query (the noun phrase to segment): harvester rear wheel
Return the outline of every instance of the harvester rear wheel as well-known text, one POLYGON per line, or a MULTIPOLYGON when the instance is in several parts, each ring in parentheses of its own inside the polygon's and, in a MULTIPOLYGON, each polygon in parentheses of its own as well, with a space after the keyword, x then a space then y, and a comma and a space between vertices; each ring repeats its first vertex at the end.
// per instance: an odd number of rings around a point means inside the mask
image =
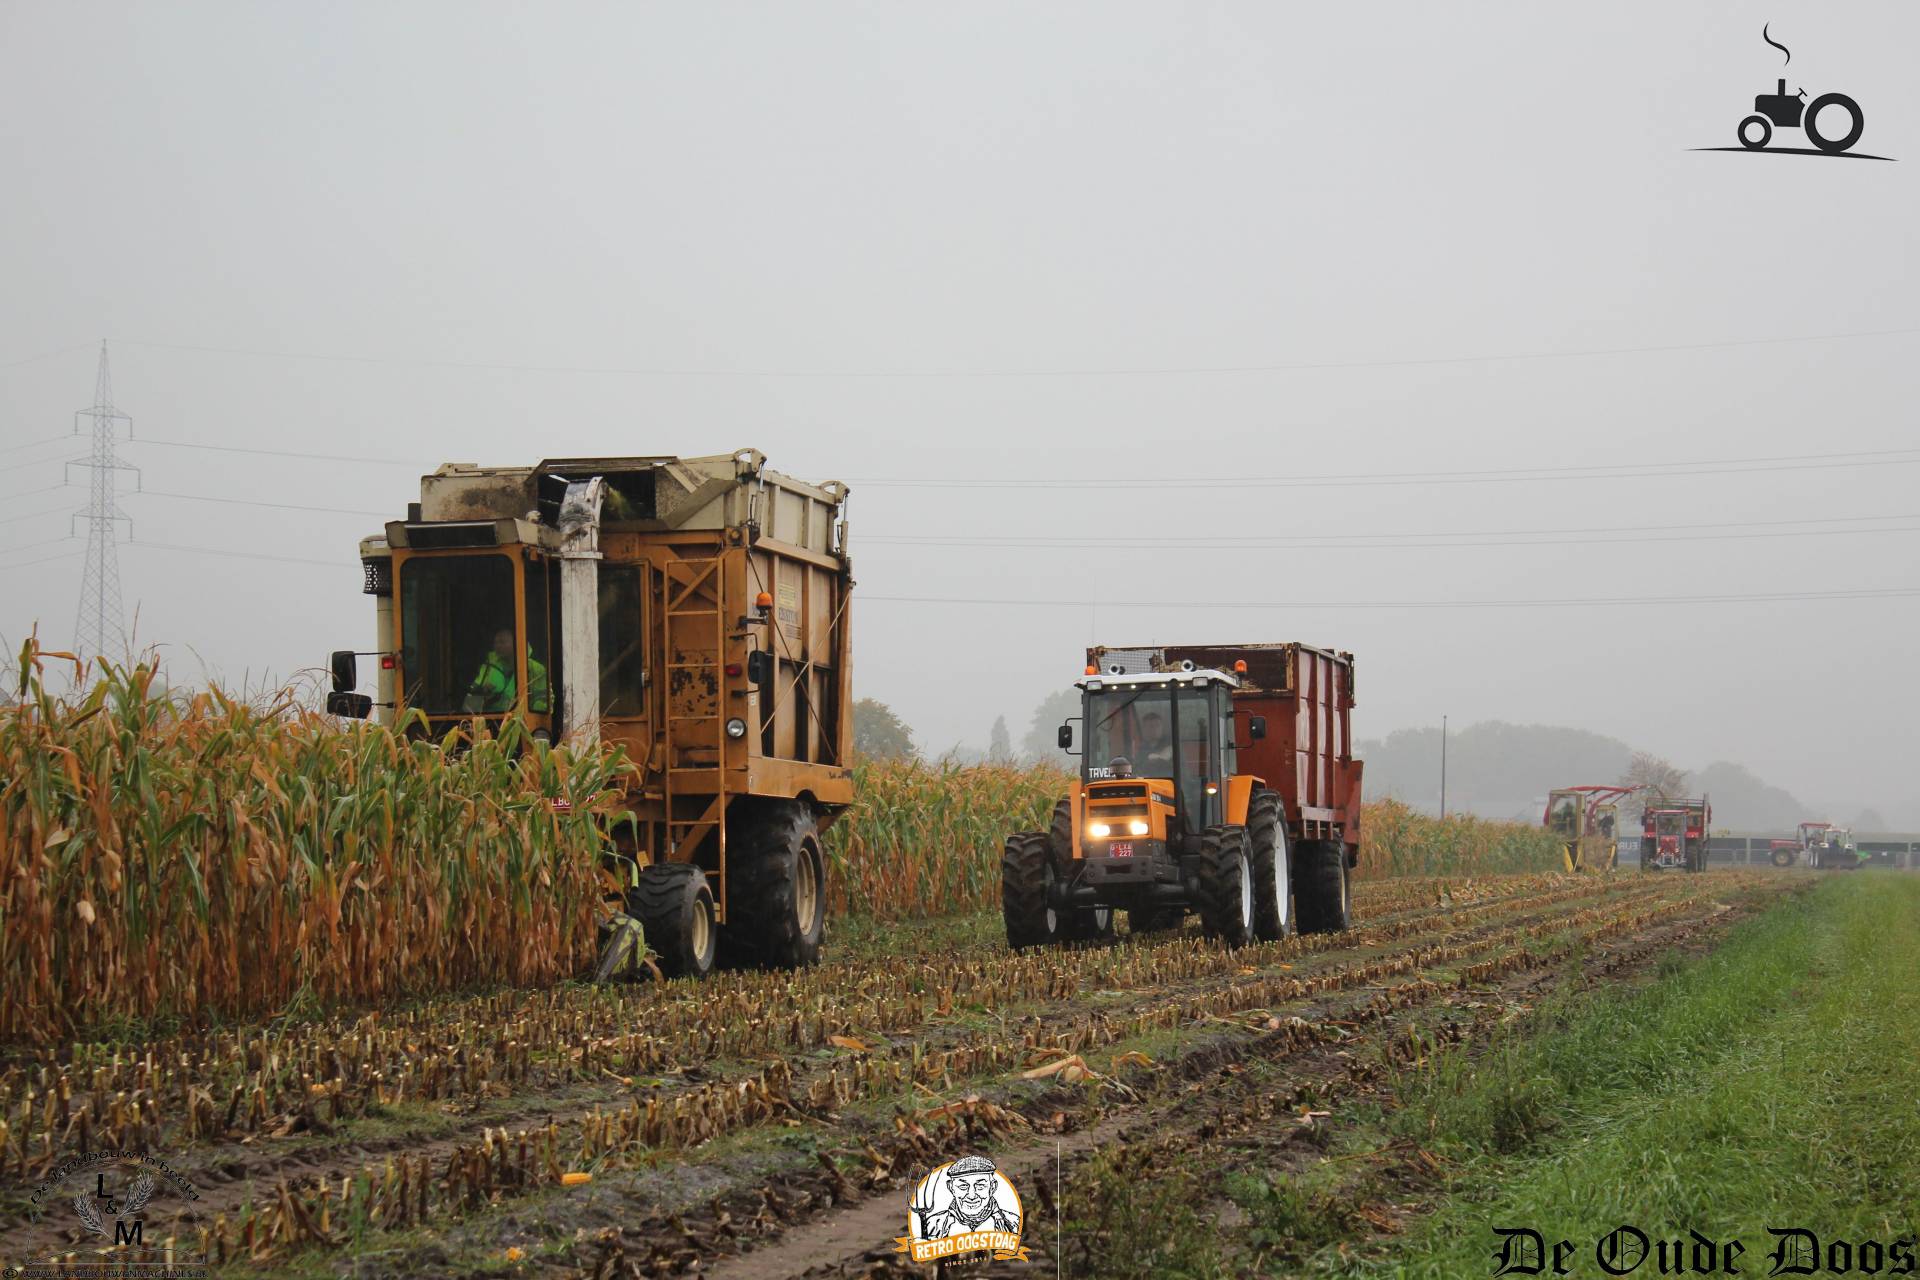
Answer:
POLYGON ((1009 945, 1016 950, 1054 944, 1061 940, 1061 915, 1048 903, 1048 893, 1055 879, 1054 864, 1048 835, 1037 832, 1023 832, 1010 835, 1005 842, 1002 863, 1003 916, 1009 945))
POLYGON ((1197 904, 1205 932, 1236 948, 1255 940, 1255 886, 1251 844, 1246 826, 1227 825, 1207 828, 1201 837, 1197 881, 1197 904))
POLYGON ((646 942, 665 977, 704 976, 713 969, 717 938, 715 902, 703 872, 695 865, 680 863, 652 864, 640 869, 638 885, 628 893, 628 913, 641 923, 646 942))
POLYGON ((727 854, 729 875, 727 945, 730 961, 770 968, 797 969, 817 963, 824 932, 826 889, 825 868, 816 819, 801 801, 761 801, 741 805, 729 819, 727 854))
POLYGON ((1340 841, 1320 840, 1303 842, 1300 848, 1299 872, 1295 886, 1299 933, 1341 932, 1349 928, 1351 912, 1349 871, 1344 846, 1340 841))
POLYGON ((1249 804, 1247 827, 1250 842, 1254 891, 1255 936, 1263 941, 1276 941, 1295 934, 1296 924, 1293 908, 1290 857, 1282 800, 1277 793, 1264 789, 1255 792, 1249 804))
MULTIPOLYGON (((1087 908, 1071 908, 1061 913, 1060 935, 1062 941, 1095 941, 1109 939, 1114 935, 1114 912, 1110 906, 1087 908)), ((1063 880, 1069 879, 1073 871, 1072 844, 1073 840, 1071 800, 1063 796, 1055 805, 1048 834, 1056 875, 1063 880)))

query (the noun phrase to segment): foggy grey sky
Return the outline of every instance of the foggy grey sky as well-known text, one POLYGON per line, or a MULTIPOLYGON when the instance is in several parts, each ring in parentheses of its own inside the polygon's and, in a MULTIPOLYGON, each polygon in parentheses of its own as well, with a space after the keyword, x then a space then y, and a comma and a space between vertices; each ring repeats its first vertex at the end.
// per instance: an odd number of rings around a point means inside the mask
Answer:
POLYGON ((88 403, 102 336, 148 490, 381 513, 302 512, 129 494, 137 541, 120 550, 129 611, 183 680, 290 672, 372 633, 354 550, 446 459, 517 465, 560 454, 765 452, 780 471, 852 482, 857 692, 893 703, 933 750, 986 735, 1074 677, 1086 642, 1308 640, 1359 655, 1358 733, 1495 718, 1590 727, 1693 767, 1728 758, 1844 817, 1867 803, 1917 824, 1919 597, 1623 608, 1358 608, 1359 603, 1920 588, 1914 213, 1920 125, 1912 88, 1920 11, 1903 4, 1037 4, 124 6, 0 1, 0 493, 0 635, 71 638, 81 542, 57 543, 85 491, 58 485, 73 410, 88 403), (969 488, 925 482, 1324 476, 1890 452, 1870 465, 1629 479, 1283 487, 969 488), (1780 74, 1812 96, 1839 89, 1865 109, 1864 150, 1899 163, 1712 152, 1780 74), (1571 545, 1252 549, 1245 539, 1597 529, 1846 516, 1906 519, 1706 531, 1790 536, 1611 542, 1638 534, 1556 533, 1571 545), (1893 335, 1561 358, 1380 363, 1883 332, 1893 335), (171 447, 147 439, 400 459, 348 465, 171 447), (912 538, 1102 538, 1111 549, 903 544, 912 538), (1094 609, 906 603, 886 596, 1101 601, 1094 609), (170 547, 218 548, 322 564, 207 556, 170 547))

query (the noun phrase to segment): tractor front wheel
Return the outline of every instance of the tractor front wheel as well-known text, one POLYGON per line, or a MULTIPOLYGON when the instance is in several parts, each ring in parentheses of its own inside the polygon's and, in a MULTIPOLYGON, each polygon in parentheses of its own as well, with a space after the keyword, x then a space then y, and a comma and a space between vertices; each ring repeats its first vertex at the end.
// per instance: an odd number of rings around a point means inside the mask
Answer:
POLYGON ((1204 929, 1209 936, 1219 938, 1232 947, 1244 946, 1255 939, 1255 883, 1251 844, 1246 826, 1228 825, 1207 828, 1202 835, 1197 870, 1198 906, 1204 929))
POLYGON ((637 886, 628 895, 629 914, 640 922, 648 948, 657 958, 662 973, 667 977, 704 976, 713 969, 717 938, 715 901, 702 870, 690 863, 651 864, 641 869, 637 886))
POLYGON ((806 805, 796 800, 753 804, 742 809, 728 832, 727 860, 729 869, 727 942, 730 958, 769 968, 796 969, 817 963, 824 933, 826 889, 825 870, 817 823, 806 805))
POLYGON ((1040 832, 1023 832, 1008 836, 1003 850, 1002 869, 1003 916, 1009 945, 1016 950, 1055 944, 1061 940, 1061 917, 1047 899, 1054 880, 1054 865, 1048 835, 1040 832))
POLYGON ((1300 873, 1296 885, 1299 932, 1304 933, 1342 932, 1349 928, 1351 915, 1350 881, 1344 845, 1336 840, 1303 841, 1300 873))
MULTIPOLYGON (((1109 906, 1085 908, 1071 908, 1062 913, 1060 935, 1062 941, 1103 941, 1114 937, 1114 912, 1109 906)), ((1070 879, 1074 864, 1071 801, 1065 796, 1056 802, 1049 828, 1048 836, 1056 877, 1070 879)))
POLYGON ((1771 855, 1772 864, 1776 867, 1785 868, 1793 865, 1794 855, 1791 850, 1781 849, 1774 849, 1771 855))

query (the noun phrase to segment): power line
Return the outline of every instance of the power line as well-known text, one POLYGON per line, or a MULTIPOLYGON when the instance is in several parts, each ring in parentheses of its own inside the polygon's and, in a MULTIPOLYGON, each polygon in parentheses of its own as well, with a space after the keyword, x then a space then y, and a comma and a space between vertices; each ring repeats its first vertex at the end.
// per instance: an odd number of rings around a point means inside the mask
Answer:
POLYGON ((76 550, 34 560, 14 563, 0 563, 0 571, 16 569, 71 559, 83 555, 83 551, 76 550))
POLYGON ((0 365, 0 369, 13 368, 36 362, 59 355, 68 354, 76 351, 90 349, 92 344, 88 342, 44 352, 39 354, 10 361, 0 365))
MULTIPOLYGON (((1168 609, 1440 609, 1660 605, 1696 605, 1757 602, 1915 598, 1920 597, 1920 587, 1899 587, 1786 592, 1705 594, 1685 596, 1644 596, 1471 600, 1318 601, 1243 600, 1233 601, 1156 601, 1149 598, 1126 601, 1129 610, 1168 609)), ((1114 596, 1103 600, 1066 599, 1042 600, 1022 599, 880 595, 863 593, 859 598, 866 602, 1041 608, 1069 608, 1112 607, 1118 602, 1114 596)))
POLYGON ((262 455, 297 459, 408 466, 413 467, 421 465, 417 459, 327 454, 249 447, 218 445, 148 438, 140 440, 142 446, 162 446, 214 452, 262 455))
MULTIPOLYGON (((1579 526, 1509 530, 1435 530, 1388 533, 1315 534, 1278 538, 1282 541, 1309 538, 1329 542, 1440 537, 1476 537, 1497 538, 1557 534, 1633 533, 1810 525, 1920 519, 1920 512, 1875 515, 1807 517, 1781 520, 1759 520, 1617 526, 1579 526)), ((1016 547, 1042 545, 1060 545, 1096 549, 1113 545, 1114 539, 1095 535, 1043 535, 1036 537, 981 535, 967 540, 937 535, 881 535, 862 538, 862 542, 939 545, 983 545, 1016 547)), ((1269 541, 1271 537, 1239 538, 1230 534, 1156 536, 1153 545, 1229 543, 1242 546, 1269 541)))
POLYGON ((175 544, 147 541, 129 542, 129 547, 165 550, 229 558, 238 558, 344 569, 359 573, 359 561, 357 556, 332 560, 321 560, 281 556, 261 553, 243 552, 181 544, 175 544))
POLYGON ((582 366, 329 354, 120 339, 126 345, 213 354, 337 363, 531 373, 706 378, 849 379, 925 379, 1115 377, 1240 374, 1451 365, 1490 362, 1552 360, 1781 345, 1904 336, 1920 333, 1920 327, 1812 335, 1576 349, 1368 360, 1164 366, 1094 366, 1090 367, 884 370, 737 369, 647 366, 582 366))
POLYGON ((146 497, 158 497, 220 504, 249 506, 282 510, 362 516, 381 518, 391 518, 393 513, 380 511, 270 502, 266 501, 152 490, 142 488, 137 496, 146 497))
POLYGON ((881 477, 848 478, 847 483, 880 487, 996 489, 1113 489, 1344 487, 1380 485, 1503 483, 1575 479, 1630 479, 1918 464, 1919 447, 1829 454, 1782 455, 1747 458, 1468 470, 1322 474, 1279 477, 1181 477, 1047 480, 987 479, 958 480, 881 477))
POLYGON ((71 442, 72 434, 46 438, 13 446, 6 449, 0 449, 0 455, 10 454, 28 449, 42 447, 51 443, 71 442))
MULTIPOLYGON (((1153 542, 1112 541, 1079 543, 1047 542, 981 544, 964 540, 922 540, 907 545, 918 547, 942 547, 987 550, 1035 549, 1087 551, 1092 550, 1138 550, 1182 552, 1226 550, 1306 550, 1421 551, 1433 549, 1556 546, 1594 546, 1726 540, 1782 539, 1838 535, 1860 536, 1899 533, 1920 533, 1920 526, 1881 528, 1823 529, 1735 533, 1669 534, 1641 537, 1512 539, 1506 540, 1465 540, 1385 543, 1255 539, 1223 539, 1210 542, 1186 542, 1176 545, 1153 542)), ((890 545, 897 540, 881 536, 864 541, 890 545)))

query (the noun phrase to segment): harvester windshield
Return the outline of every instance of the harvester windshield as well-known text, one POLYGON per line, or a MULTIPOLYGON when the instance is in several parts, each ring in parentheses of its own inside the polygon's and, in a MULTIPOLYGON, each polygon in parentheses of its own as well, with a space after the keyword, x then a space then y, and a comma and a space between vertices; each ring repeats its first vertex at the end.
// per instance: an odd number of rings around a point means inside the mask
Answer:
POLYGON ((549 668, 547 580, 544 563, 527 564, 524 575, 516 574, 516 556, 503 553, 409 557, 399 571, 400 661, 404 704, 432 716, 504 714, 519 708, 536 715, 551 711, 553 678, 549 668), (519 606, 516 579, 523 576, 528 599, 523 613, 519 606))

